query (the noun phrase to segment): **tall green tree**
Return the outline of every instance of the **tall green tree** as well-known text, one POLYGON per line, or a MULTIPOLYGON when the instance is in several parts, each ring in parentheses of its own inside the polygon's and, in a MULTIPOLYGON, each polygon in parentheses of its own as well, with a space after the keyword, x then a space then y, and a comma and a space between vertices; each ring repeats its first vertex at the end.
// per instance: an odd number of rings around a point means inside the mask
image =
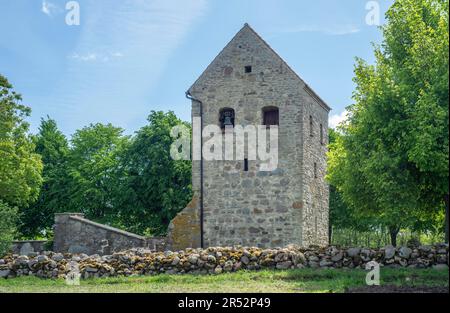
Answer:
POLYGON ((394 80, 407 122, 405 124, 404 149, 407 159, 417 171, 415 177, 420 189, 420 199, 421 205, 428 209, 445 207, 446 216, 445 235, 448 243, 448 226, 449 194, 448 184, 449 144, 449 113, 448 109, 449 97, 449 0, 402 0, 395 3, 387 13, 388 23, 384 29, 383 62, 387 64, 395 75, 394 80))
POLYGON ((18 213, 17 208, 11 207, 5 203, 0 199, 0 257, 1 257, 8 252, 11 246, 11 241, 15 238, 16 234, 18 218, 18 213))
POLYGON ((4 76, 0 75, 0 254, 4 253, 9 247, 11 241, 16 233, 18 214, 17 207, 26 207, 37 198, 42 181, 42 162, 39 155, 34 152, 34 145, 28 133, 29 126, 25 119, 31 112, 30 108, 21 103, 21 96, 13 90, 12 86, 4 76))
POLYGON ((138 131, 131 144, 123 161, 123 167, 126 171, 125 180, 122 189, 123 197, 119 206, 121 216, 128 217, 124 220, 128 229, 140 232, 150 233, 155 235, 164 234, 170 221, 189 201, 191 197, 191 161, 173 160, 170 155, 170 149, 173 139, 170 135, 172 127, 179 125, 191 126, 179 120, 173 112, 152 111, 148 118, 149 123, 138 131))
POLYGON ((89 218, 105 222, 114 222, 116 213, 115 208, 115 197, 120 191, 118 186, 122 175, 119 174, 119 164, 128 141, 128 137, 123 135, 123 129, 114 126, 110 124, 105 125, 97 123, 89 126, 75 132, 71 140, 71 147, 68 157, 68 168, 71 179, 70 192, 70 207, 74 210, 83 212, 89 218))
POLYGON ((342 194, 347 203, 373 216, 390 230, 391 240, 395 246, 397 233, 402 227, 421 228, 429 227, 439 209, 443 209, 448 193, 448 1, 424 0, 397 0, 387 13, 387 24, 383 27, 384 43, 375 49, 376 65, 370 65, 358 58, 355 71, 356 90, 353 97, 356 103, 348 107, 349 121, 340 128, 343 134, 330 152, 330 179, 342 194))
POLYGON ((44 235, 50 231, 53 224, 54 217, 54 213, 61 212, 69 210, 68 203, 70 180, 68 173, 68 164, 67 160, 69 148, 67 139, 63 133, 58 129, 56 121, 48 117, 47 119, 41 119, 41 122, 38 133, 34 138, 36 147, 35 151, 40 155, 44 164, 43 175, 44 182, 41 188, 38 200, 28 207, 22 209, 20 232, 25 236, 31 238, 40 235, 44 235))
MULTIPOLYGON (((346 172, 340 171, 336 173, 336 165, 341 166, 344 164, 334 162, 329 165, 330 172, 333 174, 333 179, 330 183, 330 198, 329 202, 330 214, 330 241, 332 237, 332 229, 349 230, 360 232, 369 231, 375 226, 377 226, 372 216, 365 211, 358 210, 350 201, 346 201, 343 194, 339 189, 340 183, 339 179, 350 179, 346 177, 338 177, 338 174, 343 174, 346 172)), ((329 129, 329 152, 333 161, 336 161, 336 158, 342 156, 334 154, 343 152, 339 150, 341 147, 341 141, 342 139, 340 133, 333 129, 329 129)))
POLYGON ((12 206, 24 207, 37 198, 42 181, 42 162, 39 155, 34 152, 34 145, 28 133, 29 125, 24 119, 31 114, 31 109, 21 103, 21 95, 12 90, 12 86, 5 77, 0 75, 0 179, 0 200, 12 206))

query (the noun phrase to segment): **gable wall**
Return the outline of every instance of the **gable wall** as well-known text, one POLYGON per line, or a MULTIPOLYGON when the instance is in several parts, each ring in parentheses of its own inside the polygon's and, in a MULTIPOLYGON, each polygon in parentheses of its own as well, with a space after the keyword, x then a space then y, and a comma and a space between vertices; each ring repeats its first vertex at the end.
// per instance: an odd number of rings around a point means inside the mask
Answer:
MULTIPOLYGON (((259 172, 259 161, 249 161, 249 172, 243 172, 243 161, 204 161, 204 238, 206 246, 229 245, 240 244, 254 246, 271 247, 302 243, 302 184, 301 157, 303 152, 301 141, 302 118, 301 113, 302 102, 304 97, 303 82, 253 33, 244 29, 231 42, 209 67, 191 90, 193 96, 203 101, 204 125, 213 124, 219 125, 219 110, 224 107, 232 107, 236 112, 235 125, 262 125, 262 108, 266 106, 278 106, 280 114, 279 143, 279 168, 273 172, 259 172), (248 65, 252 65, 252 74, 246 74, 243 68, 248 65)), ((194 191, 199 190, 199 176, 194 174, 194 191)), ((193 103, 194 117, 198 112, 198 103, 193 103)), ((198 173, 198 162, 195 162, 193 171, 198 173)))

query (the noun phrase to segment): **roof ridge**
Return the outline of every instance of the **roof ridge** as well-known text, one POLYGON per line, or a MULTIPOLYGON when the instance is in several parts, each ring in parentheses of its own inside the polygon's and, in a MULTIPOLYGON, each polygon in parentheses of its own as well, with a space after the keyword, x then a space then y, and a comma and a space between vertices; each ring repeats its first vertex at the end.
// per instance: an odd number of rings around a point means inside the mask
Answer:
POLYGON ((205 69, 194 82, 188 90, 189 92, 192 88, 200 79, 207 71, 215 61, 222 53, 231 43, 238 35, 238 34, 244 30, 246 26, 249 27, 249 26, 246 22, 244 25, 232 38, 221 50, 213 59, 208 65, 205 69))
POLYGON ((320 106, 324 107, 327 111, 331 111, 331 107, 307 84, 289 65, 262 37, 247 23, 244 23, 244 25, 232 38, 216 56, 209 64, 206 68, 195 81, 188 90, 191 90, 192 88, 200 79, 207 71, 215 61, 222 53, 231 43, 244 29, 248 28, 253 34, 257 36, 257 38, 263 42, 263 44, 267 46, 274 55, 278 57, 289 70, 304 84, 304 90, 313 97, 313 99, 317 101, 320 106))
POLYGON ((313 98, 318 98, 314 100, 317 100, 323 104, 327 110, 331 110, 331 108, 314 90, 301 78, 297 72, 293 70, 287 62, 268 44, 266 40, 264 40, 248 23, 244 23, 244 28, 247 27, 275 54, 293 74, 299 78, 305 85, 305 89, 308 93, 312 93, 313 98))

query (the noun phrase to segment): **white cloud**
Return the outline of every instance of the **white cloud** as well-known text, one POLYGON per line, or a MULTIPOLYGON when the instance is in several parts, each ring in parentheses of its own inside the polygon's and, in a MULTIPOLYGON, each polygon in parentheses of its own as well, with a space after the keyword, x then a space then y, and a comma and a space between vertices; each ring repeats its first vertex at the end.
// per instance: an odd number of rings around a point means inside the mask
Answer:
POLYGON ((110 54, 112 55, 110 56, 117 57, 123 57, 123 54, 120 52, 114 52, 110 54))
POLYGON ((94 53, 90 53, 82 55, 81 55, 77 53, 74 53, 70 55, 69 58, 82 61, 93 61, 97 60, 97 55, 94 53))
POLYGON ((60 10, 58 6, 48 1, 44 0, 43 2, 42 0, 41 12, 51 17, 52 16, 56 13, 58 13, 60 10))
POLYGON ((343 27, 339 27, 335 29, 328 29, 324 31, 326 34, 335 35, 344 35, 353 34, 357 33, 361 31, 360 29, 354 26, 345 26, 343 27))
POLYGON ((111 61, 109 60, 120 58, 124 56, 123 53, 119 52, 115 51, 117 52, 105 53, 95 53, 91 52, 83 54, 80 54, 75 52, 68 56, 69 59, 72 59, 80 61, 89 62, 99 61, 106 62, 111 61))
POLYGON ((329 118, 329 127, 334 129, 335 128, 340 124, 343 122, 345 122, 348 117, 348 113, 349 114, 347 110, 345 110, 341 112, 342 113, 331 115, 329 118))
MULTIPOLYGON (((103 1, 86 1, 84 11, 83 20, 76 46, 67 56, 68 61, 66 74, 55 88, 54 103, 64 103, 64 107, 55 105, 55 110, 60 110, 62 116, 70 116, 70 122, 64 126, 68 134, 78 127, 80 119, 85 124, 92 122, 109 122, 127 129, 129 124, 135 124, 138 120, 145 124, 145 118, 151 109, 161 109, 160 104, 154 103, 149 96, 157 86, 167 64, 175 50, 186 40, 191 29, 208 10, 208 0, 155 0, 151 1, 141 0, 132 1, 111 1, 111 4, 106 6, 103 1)), ((184 89, 179 91, 183 95, 184 89)))

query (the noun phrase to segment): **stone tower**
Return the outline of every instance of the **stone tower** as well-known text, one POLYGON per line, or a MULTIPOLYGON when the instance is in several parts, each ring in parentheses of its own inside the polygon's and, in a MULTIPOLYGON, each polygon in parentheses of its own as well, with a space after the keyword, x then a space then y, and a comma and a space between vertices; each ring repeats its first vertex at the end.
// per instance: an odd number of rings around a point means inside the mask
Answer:
POLYGON ((169 226, 169 244, 175 249, 203 246, 224 246, 237 245, 267 247, 274 247, 296 244, 304 246, 313 244, 324 245, 328 244, 328 232, 329 190, 325 180, 328 119, 329 107, 280 57, 249 25, 245 25, 212 62, 187 92, 187 96, 192 100, 192 118, 201 118, 203 127, 211 125, 223 126, 225 120, 236 125, 278 125, 278 167, 272 171, 260 171, 260 160, 208 161, 193 161, 192 172, 193 199, 185 209, 176 216, 169 226))

